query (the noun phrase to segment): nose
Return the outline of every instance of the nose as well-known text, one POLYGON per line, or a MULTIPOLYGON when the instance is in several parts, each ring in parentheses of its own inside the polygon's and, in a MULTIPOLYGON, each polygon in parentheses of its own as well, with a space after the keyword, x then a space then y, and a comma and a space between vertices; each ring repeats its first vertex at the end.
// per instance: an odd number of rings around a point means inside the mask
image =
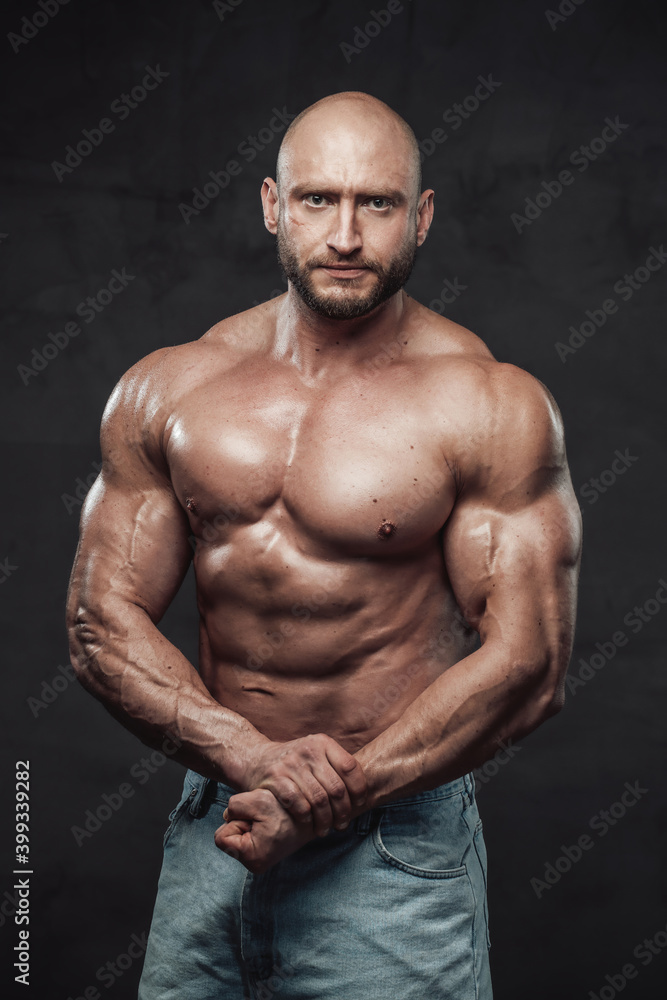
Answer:
POLYGON ((349 255, 362 248, 362 240, 354 205, 341 202, 338 206, 335 216, 334 226, 327 239, 327 245, 342 256, 349 255))

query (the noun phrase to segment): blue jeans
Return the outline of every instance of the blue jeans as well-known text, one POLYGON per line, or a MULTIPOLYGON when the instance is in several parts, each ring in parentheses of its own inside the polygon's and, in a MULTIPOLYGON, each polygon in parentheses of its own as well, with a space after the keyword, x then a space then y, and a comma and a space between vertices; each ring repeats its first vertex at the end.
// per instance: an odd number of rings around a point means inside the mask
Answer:
POLYGON ((138 1000, 425 1000, 492 1000, 488 955, 488 922, 486 896, 486 853, 471 775, 361 814, 348 828, 311 841, 261 875, 254 875, 215 846, 213 836, 233 789, 188 770, 180 802, 172 812, 164 840, 164 857, 138 1000))

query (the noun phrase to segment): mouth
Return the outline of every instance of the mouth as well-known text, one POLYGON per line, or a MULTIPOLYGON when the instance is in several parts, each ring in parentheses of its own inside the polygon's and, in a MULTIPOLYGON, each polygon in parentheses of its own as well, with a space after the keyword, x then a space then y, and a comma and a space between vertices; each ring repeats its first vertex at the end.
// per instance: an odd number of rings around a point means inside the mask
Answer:
POLYGON ((324 271, 329 275, 334 278, 346 280, 351 280, 362 276, 371 270, 368 268, 341 264, 339 265, 320 266, 320 269, 324 271))

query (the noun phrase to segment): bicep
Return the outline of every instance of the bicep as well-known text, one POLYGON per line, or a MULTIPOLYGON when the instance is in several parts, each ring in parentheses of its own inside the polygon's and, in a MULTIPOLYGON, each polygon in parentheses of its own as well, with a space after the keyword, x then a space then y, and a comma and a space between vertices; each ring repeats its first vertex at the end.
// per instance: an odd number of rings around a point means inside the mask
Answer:
POLYGON ((115 602, 140 606, 155 623, 160 619, 180 586, 192 557, 188 519, 174 492, 156 443, 140 418, 135 397, 129 395, 122 380, 107 406, 101 432, 102 470, 89 492, 82 510, 80 540, 72 577, 71 602, 100 614, 112 609, 115 602))
POLYGON ((109 480, 102 471, 86 498, 82 513, 80 541, 73 576, 78 583, 80 597, 85 603, 108 604, 116 600, 137 605, 146 611, 153 622, 159 621, 181 584, 193 554, 189 543, 187 518, 172 491, 165 486, 156 485, 139 488, 136 483, 124 482, 122 475, 114 474, 109 480))
POLYGON ((483 643, 490 640, 509 648, 518 659, 561 661, 569 656, 574 624, 576 584, 581 541, 581 519, 567 464, 561 416, 550 394, 538 381, 514 366, 499 365, 479 406, 479 444, 461 460, 460 493, 444 532, 444 550, 446 565, 455 596, 464 615, 479 632, 483 643))
POLYGON ((580 514, 567 477, 522 505, 508 509, 473 498, 461 501, 452 513, 445 532, 445 562, 455 597, 466 619, 479 631, 483 642, 492 639, 530 658, 569 649, 574 621, 577 573, 580 547, 580 514))

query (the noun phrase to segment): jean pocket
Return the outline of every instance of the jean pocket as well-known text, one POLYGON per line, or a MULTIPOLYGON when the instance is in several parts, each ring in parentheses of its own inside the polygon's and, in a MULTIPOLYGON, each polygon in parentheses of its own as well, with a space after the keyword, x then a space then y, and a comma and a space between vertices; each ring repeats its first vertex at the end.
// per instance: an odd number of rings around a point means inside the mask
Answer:
POLYGON ((470 831, 462 816, 465 806, 461 793, 447 798, 406 804, 394 807, 383 807, 380 811, 380 818, 373 831, 373 844, 378 855, 385 863, 408 874, 423 878, 442 879, 453 879, 465 876, 468 870, 466 862, 471 846, 470 831))

